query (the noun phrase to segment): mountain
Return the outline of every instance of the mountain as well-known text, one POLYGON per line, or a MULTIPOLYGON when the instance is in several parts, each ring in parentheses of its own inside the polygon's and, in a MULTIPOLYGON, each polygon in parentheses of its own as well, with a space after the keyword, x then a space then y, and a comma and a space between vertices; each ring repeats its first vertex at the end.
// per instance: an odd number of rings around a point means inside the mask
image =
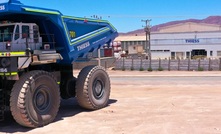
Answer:
MULTIPOLYGON (((155 32, 159 30, 157 29, 161 29, 160 28, 169 26, 178 24, 183 23, 189 22, 200 23, 212 24, 221 25, 221 16, 210 16, 206 18, 201 20, 197 19, 192 19, 177 21, 173 21, 157 25, 153 26, 151 29, 152 32, 155 32)), ((145 34, 144 29, 139 29, 137 30, 125 33, 120 33, 120 35, 143 35, 145 34)))

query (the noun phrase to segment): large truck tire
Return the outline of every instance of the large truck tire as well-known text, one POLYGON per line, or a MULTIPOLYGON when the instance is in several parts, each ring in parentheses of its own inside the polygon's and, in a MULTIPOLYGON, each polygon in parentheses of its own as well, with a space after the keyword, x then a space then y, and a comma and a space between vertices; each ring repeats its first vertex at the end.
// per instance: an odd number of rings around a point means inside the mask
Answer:
POLYGON ((23 75, 14 85, 12 89, 10 101, 10 108, 13 116, 16 121, 21 125, 27 127, 35 128, 36 127, 40 127, 48 124, 52 122, 55 118, 59 109, 60 103, 60 94, 59 87, 56 81, 56 80, 52 74, 44 71, 32 71, 23 75))
POLYGON ((110 80, 108 75, 104 68, 100 66, 87 66, 81 70, 78 76, 78 79, 76 83, 76 97, 78 102, 81 107, 91 110, 95 110, 100 109, 104 107, 108 104, 110 93, 110 80))

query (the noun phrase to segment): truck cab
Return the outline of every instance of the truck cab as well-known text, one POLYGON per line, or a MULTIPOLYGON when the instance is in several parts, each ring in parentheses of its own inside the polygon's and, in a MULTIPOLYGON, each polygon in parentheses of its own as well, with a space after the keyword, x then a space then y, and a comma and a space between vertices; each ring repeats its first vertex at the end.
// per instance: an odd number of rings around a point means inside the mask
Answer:
MULTIPOLYGON (((55 63, 57 59, 62 59, 62 58, 59 53, 56 52, 51 46, 52 42, 47 42, 43 43, 42 38, 39 31, 39 28, 37 24, 33 23, 16 23, 8 21, 2 21, 0 24, 0 76, 4 76, 5 77, 9 80, 19 80, 19 74, 17 73, 27 68, 31 65, 41 65, 51 63, 55 63)), ((41 35, 43 36, 49 36, 45 34, 46 35, 41 35)))
POLYGON ((1 24, 0 25, 0 50, 3 51, 10 51, 14 52, 19 51, 25 51, 26 49, 33 50, 40 50, 42 47, 42 39, 40 36, 39 29, 37 25, 33 23, 11 23, 6 21, 1 24))

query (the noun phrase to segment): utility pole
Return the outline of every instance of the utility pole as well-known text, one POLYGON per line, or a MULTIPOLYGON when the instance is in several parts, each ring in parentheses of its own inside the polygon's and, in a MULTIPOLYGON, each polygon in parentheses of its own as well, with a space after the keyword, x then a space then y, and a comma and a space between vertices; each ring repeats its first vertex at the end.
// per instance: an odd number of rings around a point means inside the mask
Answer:
POLYGON ((150 62, 149 67, 151 70, 151 45, 150 40, 151 28, 150 21, 152 20, 148 19, 146 20, 142 20, 142 22, 145 22, 144 30, 146 34, 146 46, 145 47, 147 55, 148 53, 148 58, 150 62))

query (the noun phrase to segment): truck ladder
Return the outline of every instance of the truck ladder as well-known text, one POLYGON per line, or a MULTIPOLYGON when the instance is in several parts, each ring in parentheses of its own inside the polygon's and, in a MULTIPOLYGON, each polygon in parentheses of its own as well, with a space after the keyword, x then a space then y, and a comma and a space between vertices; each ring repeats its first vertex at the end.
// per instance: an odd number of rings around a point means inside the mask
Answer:
POLYGON ((5 98, 3 89, 0 89, 0 121, 3 121, 4 119, 5 103, 5 98))

